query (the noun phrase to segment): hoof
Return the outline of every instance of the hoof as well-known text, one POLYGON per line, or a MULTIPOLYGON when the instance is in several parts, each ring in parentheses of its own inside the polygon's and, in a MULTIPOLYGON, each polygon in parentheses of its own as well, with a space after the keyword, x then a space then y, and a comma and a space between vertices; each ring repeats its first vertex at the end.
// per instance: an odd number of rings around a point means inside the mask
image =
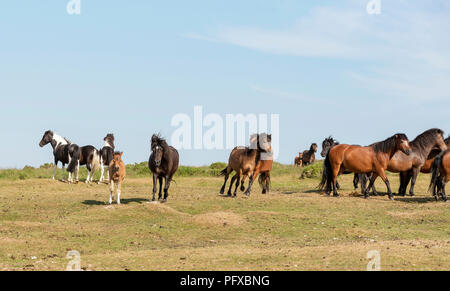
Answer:
POLYGON ((167 199, 164 199, 160 202, 162 203, 166 203, 167 201, 167 199))
POLYGON ((333 197, 337 197, 336 198, 341 196, 338 195, 340 194, 333 194, 333 197))
POLYGON ((392 196, 391 196, 388 198, 392 201, 394 201, 394 197, 392 196))
POLYGON ((224 190, 220 190, 219 194, 220 192, 220 195, 222 195, 224 194, 224 190))

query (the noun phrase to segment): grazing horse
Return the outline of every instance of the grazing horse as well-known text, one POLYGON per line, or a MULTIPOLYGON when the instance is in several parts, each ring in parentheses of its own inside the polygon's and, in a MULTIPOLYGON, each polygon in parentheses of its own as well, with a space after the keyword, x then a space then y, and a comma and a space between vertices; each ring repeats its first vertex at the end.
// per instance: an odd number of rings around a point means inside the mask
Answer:
POLYGON ((121 188, 126 174, 126 167, 122 159, 123 152, 116 152, 113 154, 113 158, 109 165, 108 169, 109 173, 109 189, 110 193, 109 204, 112 204, 114 193, 114 189, 116 183, 117 186, 117 204, 121 204, 120 203, 121 188))
POLYGON ((228 196, 232 196, 231 189, 235 180, 236 182, 235 190, 233 196, 236 196, 238 186, 242 177, 241 191, 245 191, 244 182, 246 176, 250 176, 251 181, 245 194, 249 196, 251 189, 252 179, 258 177, 253 175, 256 169, 260 173, 264 173, 263 177, 260 181, 263 185, 263 193, 267 192, 270 184, 270 170, 273 162, 266 158, 265 154, 261 160, 261 154, 264 153, 268 154, 271 150, 270 145, 271 139, 271 135, 263 134, 253 134, 250 139, 250 147, 238 147, 234 148, 230 155, 227 167, 220 174, 225 176, 223 185, 220 191, 220 194, 224 194, 227 181, 231 172, 235 171, 237 173, 232 178, 228 192, 228 196))
POLYGON ((303 165, 306 165, 304 166, 311 164, 315 162, 315 152, 317 152, 317 149, 318 147, 316 143, 313 143, 310 148, 310 149, 303 152, 303 157, 302 162, 303 160, 303 165))
POLYGON ((439 200, 439 194, 446 203, 448 201, 445 190, 446 183, 450 180, 450 149, 442 152, 435 157, 431 169, 432 175, 429 187, 429 191, 432 191, 434 196, 436 200, 439 200))
MULTIPOLYGON (((105 166, 109 166, 113 158, 115 148, 114 143, 114 136, 112 133, 108 133, 104 139, 104 145, 100 150, 100 154, 101 174, 99 185, 104 179, 104 172, 105 166)), ((109 179, 109 170, 108 173, 108 181, 109 179)))
POLYGON ((297 157, 296 156, 294 160, 294 164, 295 166, 299 166, 301 167, 303 163, 303 153, 300 152, 298 156, 297 157))
MULTIPOLYGON (((422 173, 428 174, 432 172, 432 167, 435 157, 439 155, 442 151, 440 147, 436 147, 432 149, 432 150, 429 154, 426 161, 425 162, 422 166, 420 170, 421 174, 422 173)), ((402 191, 399 190, 399 194, 402 194, 406 193, 406 189, 412 177, 412 171, 408 171, 405 175, 400 175, 401 180, 401 184, 400 188, 402 191)), ((449 149, 450 145, 450 136, 444 140, 444 142, 449 149)))
POLYGON ((50 143, 53 149, 54 159, 54 171, 53 180, 57 179, 56 178, 56 173, 58 161, 62 163, 62 181, 65 182, 65 165, 68 164, 67 170, 69 173, 68 183, 73 183, 73 176, 78 174, 79 165, 79 161, 81 154, 81 150, 78 145, 74 144, 50 130, 47 130, 44 134, 39 144, 40 147, 44 147, 46 145, 50 143))
POLYGON ((160 187, 159 192, 158 200, 161 200, 162 196, 162 191, 163 179, 165 179, 164 194, 164 198, 161 202, 166 202, 168 197, 168 190, 170 186, 173 176, 177 170, 179 165, 179 155, 177 150, 173 147, 168 145, 165 139, 164 139, 158 135, 154 134, 151 140, 151 147, 152 153, 149 159, 148 165, 150 170, 153 174, 153 196, 152 201, 155 201, 155 196, 157 189, 157 181, 159 180, 160 187))
POLYGON ((382 178, 386 185, 388 190, 389 199, 393 200, 390 184, 385 173, 389 162, 397 151, 401 151, 408 155, 410 154, 411 150, 407 136, 399 133, 381 142, 376 143, 371 146, 362 147, 362 146, 342 144, 334 147, 328 153, 324 163, 325 167, 324 172, 326 172, 326 185, 322 182, 320 186, 322 189, 327 185, 327 193, 332 186, 334 196, 339 196, 336 186, 336 180, 338 175, 346 171, 357 173, 372 173, 369 188, 363 190, 365 198, 369 198, 369 190, 378 176, 382 178))

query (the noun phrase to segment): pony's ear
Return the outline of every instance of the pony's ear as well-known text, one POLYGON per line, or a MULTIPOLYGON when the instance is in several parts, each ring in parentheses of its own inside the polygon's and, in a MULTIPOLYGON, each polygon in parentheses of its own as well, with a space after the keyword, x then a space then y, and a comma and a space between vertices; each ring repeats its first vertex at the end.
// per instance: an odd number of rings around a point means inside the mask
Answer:
POLYGON ((398 137, 398 134, 395 134, 395 138, 398 139, 399 135, 398 137))

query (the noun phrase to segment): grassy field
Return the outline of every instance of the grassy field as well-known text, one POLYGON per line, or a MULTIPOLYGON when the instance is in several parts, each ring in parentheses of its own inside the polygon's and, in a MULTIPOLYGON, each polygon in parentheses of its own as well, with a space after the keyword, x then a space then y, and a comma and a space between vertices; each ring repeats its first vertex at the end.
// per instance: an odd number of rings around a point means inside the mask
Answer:
MULTIPOLYGON (((215 176, 224 164, 195 168, 183 167, 171 189, 167 204, 151 203, 151 178, 144 164, 128 166, 129 175, 123 188, 122 205, 107 205, 108 194, 107 185, 68 184, 51 180, 51 164, 38 169, 28 167, 22 170, 0 170, 0 270, 65 270, 68 260, 65 255, 72 249, 81 252, 81 267, 86 270, 365 270, 369 260, 365 258, 369 250, 381 251, 381 270, 450 270, 450 203, 437 202, 426 192, 430 176, 421 175, 416 186, 417 197, 396 197, 396 201, 389 201, 387 197, 374 197, 366 201, 351 188, 352 176, 339 177, 342 188, 340 198, 327 197, 317 191, 319 164, 304 171, 290 166, 276 165, 272 179, 272 189, 269 195, 261 195, 258 184, 249 199, 239 193, 237 199, 218 196, 223 179, 215 176)), ((392 174, 389 177, 394 190, 398 188, 398 178, 392 174)), ((378 190, 384 191, 385 187, 378 181, 378 190)), ((80 176, 83 181, 86 176, 84 170, 80 176)))

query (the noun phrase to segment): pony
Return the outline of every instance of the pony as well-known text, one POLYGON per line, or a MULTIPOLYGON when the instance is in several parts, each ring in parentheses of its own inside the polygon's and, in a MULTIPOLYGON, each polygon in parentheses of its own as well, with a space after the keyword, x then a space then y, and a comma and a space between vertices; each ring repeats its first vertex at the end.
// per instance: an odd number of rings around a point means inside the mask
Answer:
MULTIPOLYGON (((438 147, 434 147, 431 151, 428 156, 427 159, 420 169, 421 174, 422 173, 429 174, 432 172, 432 166, 435 159, 442 151, 442 149, 438 147)), ((400 178, 401 186, 400 184, 401 192, 399 189, 399 194, 402 193, 402 194, 406 193, 406 189, 412 177, 412 171, 408 171, 406 174, 402 173, 404 175, 400 175, 401 180, 400 178)), ((444 140, 444 141, 448 149, 450 146, 450 136, 444 140)))
MULTIPOLYGON (((104 177, 105 167, 109 166, 113 158, 115 148, 114 143, 114 136, 112 133, 108 133, 104 138, 104 145, 100 150, 100 156, 101 174, 99 182, 98 181, 99 184, 104 181, 104 177)), ((107 172, 108 176, 108 181, 109 179, 109 171, 107 172)))
POLYGON ((407 175, 411 181, 410 191, 409 195, 414 196, 414 188, 417 177, 422 168, 433 149, 437 149, 439 152, 447 150, 447 146, 443 136, 443 130, 436 128, 427 130, 410 142, 411 154, 406 156, 402 151, 396 152, 388 164, 387 170, 394 173, 400 173, 400 186, 398 192, 399 195, 405 196, 408 182, 405 181, 407 175))
POLYGON ((304 166, 311 164, 315 162, 315 152, 317 152, 317 149, 318 147, 316 143, 313 143, 310 148, 310 149, 303 152, 303 159, 302 157, 303 165, 306 165, 304 166))
POLYGON ((160 186, 158 200, 161 200, 162 196, 162 191, 163 179, 165 180, 164 191, 164 199, 160 202, 165 203, 169 195, 168 192, 173 176, 176 172, 178 168, 179 164, 179 155, 177 150, 173 147, 168 145, 165 139, 164 139, 159 135, 154 134, 151 139, 151 153, 148 164, 150 170, 153 174, 153 196, 152 201, 155 201, 155 196, 157 189, 157 182, 159 181, 160 186))
POLYGON ((226 184, 230 174, 234 171, 236 172, 231 181, 227 195, 232 197, 231 188, 236 180, 235 190, 233 196, 236 197, 237 189, 242 177, 241 191, 245 191, 244 183, 246 176, 250 176, 250 181, 248 189, 244 194, 248 196, 251 191, 251 186, 259 173, 262 173, 259 181, 263 189, 263 193, 265 193, 269 190, 270 180, 270 172, 273 162, 268 155, 271 153, 271 135, 264 134, 253 134, 250 138, 250 147, 235 147, 229 157, 228 165, 220 174, 224 176, 224 183, 220 191, 220 194, 224 194, 226 184), (263 152, 264 154, 263 158, 260 157, 263 152))
POLYGON ((439 154, 435 157, 431 168, 432 175, 428 191, 432 191, 433 195, 437 201, 440 195, 445 202, 448 201, 445 190, 446 183, 450 180, 450 150, 448 149, 439 154))
POLYGON ((54 169, 53 180, 57 179, 56 178, 56 173, 58 162, 62 162, 62 181, 65 182, 65 165, 68 164, 67 170, 69 174, 68 183, 73 183, 73 176, 78 174, 80 155, 81 157, 81 150, 79 146, 75 144, 72 144, 68 139, 64 138, 50 130, 47 130, 44 134, 39 144, 40 147, 44 147, 46 145, 50 143, 53 149, 54 161, 54 169))
POLYGON ((109 176, 109 191, 110 193, 109 204, 112 204, 114 194, 114 190, 116 184, 117 186, 117 204, 121 204, 120 203, 121 188, 126 175, 126 167, 122 159, 123 152, 115 152, 111 161, 108 168, 109 176))
POLYGON ((87 178, 85 182, 87 184, 91 183, 94 175, 95 171, 100 168, 100 155, 98 150, 94 147, 90 145, 88 145, 80 148, 81 152, 77 172, 76 179, 77 183, 78 181, 79 166, 84 166, 85 164, 88 171, 88 173, 87 178))
POLYGON ((393 197, 389 181, 385 173, 389 162, 397 151, 401 151, 408 155, 412 152, 407 136, 401 132, 385 140, 366 147, 354 145, 341 144, 331 148, 326 157, 324 164, 325 168, 324 170, 326 179, 326 183, 321 182, 320 188, 322 189, 327 185, 327 195, 332 186, 334 196, 339 196, 336 186, 336 180, 338 175, 346 171, 357 173, 372 173, 370 180, 369 188, 363 189, 365 198, 369 198, 369 189, 379 175, 385 183, 388 190, 389 199, 393 200, 393 197))
POLYGON ((297 157, 296 156, 294 160, 294 164, 295 166, 299 166, 301 167, 303 163, 303 153, 300 152, 298 156, 297 157))

